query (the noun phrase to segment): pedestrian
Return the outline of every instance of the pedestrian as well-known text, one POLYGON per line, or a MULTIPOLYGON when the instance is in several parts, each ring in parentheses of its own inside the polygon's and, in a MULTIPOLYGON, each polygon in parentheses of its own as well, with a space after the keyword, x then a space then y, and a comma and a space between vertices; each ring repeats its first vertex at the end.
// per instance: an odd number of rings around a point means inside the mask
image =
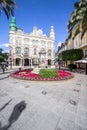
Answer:
POLYGON ((4 64, 2 64, 2 68, 3 74, 5 71, 6 65, 4 64))

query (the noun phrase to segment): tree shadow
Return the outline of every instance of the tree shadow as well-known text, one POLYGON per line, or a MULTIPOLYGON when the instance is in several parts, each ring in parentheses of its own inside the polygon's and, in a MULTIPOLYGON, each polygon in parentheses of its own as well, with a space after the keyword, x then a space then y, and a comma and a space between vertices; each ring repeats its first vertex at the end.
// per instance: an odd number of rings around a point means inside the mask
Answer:
POLYGON ((14 99, 11 99, 5 104, 4 105, 1 109, 0 107, 0 112, 4 109, 5 109, 6 106, 10 104, 9 103, 14 99))
MULTIPOLYGON (((20 115, 26 107, 26 105, 25 101, 21 101, 20 103, 16 104, 8 120, 9 123, 7 125, 3 127, 0 126, 0 130, 7 130, 11 127, 13 123, 17 121, 20 115)), ((1 126, 1 122, 0 124, 1 126)))

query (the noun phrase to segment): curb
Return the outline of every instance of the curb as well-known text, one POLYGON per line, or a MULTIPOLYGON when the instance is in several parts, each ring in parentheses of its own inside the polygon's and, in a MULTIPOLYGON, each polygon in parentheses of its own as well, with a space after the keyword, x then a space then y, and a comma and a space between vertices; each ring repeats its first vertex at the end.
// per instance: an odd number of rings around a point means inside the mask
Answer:
POLYGON ((2 80, 10 77, 10 75, 0 78, 0 80, 2 80))

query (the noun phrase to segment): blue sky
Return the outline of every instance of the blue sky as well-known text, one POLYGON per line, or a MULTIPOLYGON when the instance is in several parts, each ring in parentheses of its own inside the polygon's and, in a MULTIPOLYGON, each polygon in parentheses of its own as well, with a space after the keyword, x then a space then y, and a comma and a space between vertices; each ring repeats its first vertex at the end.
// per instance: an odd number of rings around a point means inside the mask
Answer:
MULTIPOLYGON (((75 0, 41 0, 26 0, 26 2, 23 0, 15 0, 19 8, 15 9, 15 15, 18 28, 19 27, 23 29, 24 31, 24 32, 28 33, 32 32, 33 26, 37 26, 40 30, 41 28, 45 34, 49 35, 50 27, 52 25, 53 25, 55 30, 56 38, 55 50, 57 50, 58 43, 60 42, 64 42, 67 37, 68 34, 67 29, 67 23, 70 17, 71 12, 74 10, 74 3, 79 0, 75 0)), ((3 48, 5 52, 6 51, 8 50, 7 44, 8 42, 9 24, 10 24, 11 18, 8 21, 7 19, 3 12, 2 12, 0 16, 0 48, 3 48)))

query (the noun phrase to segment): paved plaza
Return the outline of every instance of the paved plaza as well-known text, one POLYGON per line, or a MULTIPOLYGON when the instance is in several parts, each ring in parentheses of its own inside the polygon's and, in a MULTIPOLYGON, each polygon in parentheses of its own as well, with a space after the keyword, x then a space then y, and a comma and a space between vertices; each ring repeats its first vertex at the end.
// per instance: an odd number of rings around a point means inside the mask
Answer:
POLYGON ((54 81, 48 82, 50 81, 45 82, 41 81, 26 81, 14 79, 10 77, 9 78, 9 73, 4 73, 6 74, 0 74, 0 130, 87 130, 87 75, 81 74, 75 74, 75 77, 71 79, 62 81, 54 81))

